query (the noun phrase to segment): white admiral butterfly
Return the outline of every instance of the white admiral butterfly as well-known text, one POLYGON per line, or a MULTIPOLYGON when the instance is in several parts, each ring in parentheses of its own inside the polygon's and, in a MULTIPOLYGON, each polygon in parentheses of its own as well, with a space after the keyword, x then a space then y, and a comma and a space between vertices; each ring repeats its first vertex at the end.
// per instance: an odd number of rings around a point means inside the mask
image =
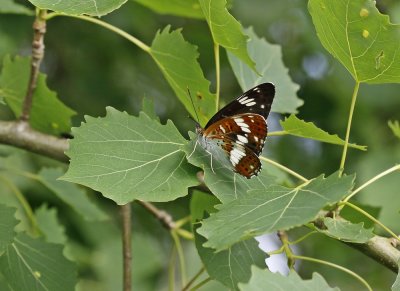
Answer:
POLYGON ((263 83, 249 90, 217 112, 209 121, 204 129, 197 125, 196 130, 198 137, 197 141, 211 156, 211 170, 213 157, 235 172, 247 178, 251 178, 258 175, 261 168, 261 163, 258 157, 262 151, 267 134, 267 125, 266 120, 270 112, 275 93, 275 86, 271 83, 263 83))

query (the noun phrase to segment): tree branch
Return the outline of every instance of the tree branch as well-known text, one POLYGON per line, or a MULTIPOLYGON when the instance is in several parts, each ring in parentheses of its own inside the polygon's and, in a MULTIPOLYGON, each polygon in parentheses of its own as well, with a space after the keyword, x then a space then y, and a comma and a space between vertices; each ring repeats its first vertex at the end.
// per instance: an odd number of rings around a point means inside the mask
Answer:
POLYGON ((347 243, 346 244, 360 251, 364 254, 368 256, 386 267, 396 273, 399 273, 400 251, 396 247, 398 242, 395 238, 390 238, 382 237, 377 235, 372 238, 365 244, 347 243))
POLYGON ((67 163, 70 159, 63 153, 69 148, 69 143, 67 139, 58 138, 54 136, 42 133, 31 128, 27 121, 13 121, 15 122, 0 121, 0 143, 14 146, 23 149, 67 163))
POLYGON ((46 10, 39 10, 37 15, 33 24, 34 36, 33 35, 32 50, 31 69, 30 76, 27 91, 23 104, 22 113, 19 120, 25 121, 29 120, 33 99, 33 95, 37 86, 37 77, 38 79, 40 65, 44 56, 44 52, 45 48, 44 43, 44 35, 46 31, 46 22, 44 19, 46 15, 46 10))
POLYGON ((121 213, 122 219, 122 224, 123 228, 122 231, 123 253, 123 291, 131 291, 132 281, 131 283, 132 263, 131 240, 132 233, 131 230, 131 207, 130 203, 120 206, 121 213))
POLYGON ((171 215, 167 212, 159 209, 152 204, 148 202, 147 202, 139 200, 136 201, 140 204, 147 210, 151 213, 161 222, 163 226, 169 230, 175 229, 176 225, 171 215))

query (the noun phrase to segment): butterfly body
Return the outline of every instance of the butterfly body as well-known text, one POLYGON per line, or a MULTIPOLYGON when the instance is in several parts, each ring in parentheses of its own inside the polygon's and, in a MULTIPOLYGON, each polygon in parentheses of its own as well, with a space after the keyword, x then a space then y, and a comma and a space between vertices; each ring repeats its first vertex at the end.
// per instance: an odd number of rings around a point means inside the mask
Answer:
POLYGON ((198 135, 198 142, 211 156, 211 167, 213 158, 217 159, 225 166, 245 177, 250 178, 257 175, 261 169, 261 163, 258 157, 262 151, 267 134, 267 125, 266 120, 270 111, 275 92, 275 86, 271 83, 264 83, 255 87, 244 93, 219 111, 213 116, 204 128, 197 126, 196 131, 198 135))

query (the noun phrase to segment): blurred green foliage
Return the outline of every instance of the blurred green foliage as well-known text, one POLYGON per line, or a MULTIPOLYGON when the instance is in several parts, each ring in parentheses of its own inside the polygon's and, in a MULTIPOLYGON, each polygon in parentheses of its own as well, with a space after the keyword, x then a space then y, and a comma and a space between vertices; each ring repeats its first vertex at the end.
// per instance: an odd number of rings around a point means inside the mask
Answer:
MULTIPOLYGON (((172 119, 183 135, 195 128, 186 111, 149 55, 117 35, 99 27, 74 18, 58 17, 49 22, 45 39, 46 53, 42 68, 50 88, 58 93, 61 100, 78 113, 73 122, 77 127, 83 119, 83 115, 104 116, 106 105, 135 114, 139 112, 144 97, 154 100, 155 108, 162 121, 172 119)), ((283 58, 293 80, 301 86, 298 95, 305 103, 299 110, 299 118, 312 122, 326 131, 344 136, 352 91, 354 83, 349 73, 324 50, 317 37, 304 0, 255 0, 245 1, 235 0, 231 2, 232 13, 245 27, 252 26, 258 35, 282 46, 283 58)), ((79 217, 42 187, 25 178, 18 178, 13 182, 30 194, 26 196, 35 209, 44 200, 60 209, 58 215, 69 237, 66 253, 74 255, 79 264, 80 290, 110 290, 116 286, 119 263, 120 246, 117 208, 91 192, 90 197, 98 202, 104 210, 116 218, 107 222, 88 222, 79 217)), ((361 85, 351 132, 351 141, 368 146, 367 152, 350 149, 346 166, 346 173, 357 172, 357 180, 360 184, 400 161, 399 141, 387 125, 388 120, 400 119, 399 84, 361 85)), ((133 1, 128 1, 122 8, 101 18, 106 21, 128 32, 149 45, 157 31, 170 24, 173 29, 183 27, 182 33, 187 41, 198 46, 201 64, 206 77, 212 82, 212 92, 215 85, 215 72, 212 40, 206 23, 200 20, 157 14, 133 1)), ((133 243, 139 245, 137 256, 145 256, 146 264, 134 280, 142 290, 165 290, 167 279, 166 269, 172 246, 168 234, 153 217, 137 205, 133 209, 134 231, 138 233, 133 243)), ((308 178, 324 173, 329 174, 339 169, 341 147, 293 137, 270 137, 265 153, 308 178)), ((376 290, 388 290, 395 275, 377 263, 336 241, 317 235, 315 239, 303 244, 300 252, 352 268, 357 265, 357 272, 368 280, 376 290)), ((363 204, 381 207, 380 220, 395 231, 400 233, 398 188, 399 174, 394 174, 379 181, 359 194, 358 198, 363 204)), ((0 14, 0 60, 7 54, 30 55, 33 17, 0 14)), ((221 55, 221 94, 226 103, 241 92, 223 51, 221 55)), ((350 277, 330 268, 317 266, 319 271, 331 285, 336 284, 346 290, 355 290, 360 286, 350 277)), ((188 215, 188 197, 161 205, 177 219, 188 215)), ((379 10, 392 16, 392 22, 400 22, 400 4, 394 0, 377 2, 379 10)), ((189 278, 199 269, 200 262, 192 245, 188 244, 184 249, 193 263, 187 265, 189 278)), ((45 159, 25 155, 17 161, 24 167, 35 168, 38 160, 51 165, 56 163, 45 159)), ((299 266, 301 274, 310 277, 317 265, 302 262, 299 266)), ((278 129, 278 115, 272 115, 270 129, 278 129)), ((224 287, 209 284, 203 290, 220 290, 224 287)), ((11 116, 11 112, 1 106, 0 116, 11 116)), ((0 188, 2 197, 8 195, 9 190, 0 188)), ((13 206, 12 198, 3 199, 13 206)), ((292 235, 298 237, 301 230, 292 235)))

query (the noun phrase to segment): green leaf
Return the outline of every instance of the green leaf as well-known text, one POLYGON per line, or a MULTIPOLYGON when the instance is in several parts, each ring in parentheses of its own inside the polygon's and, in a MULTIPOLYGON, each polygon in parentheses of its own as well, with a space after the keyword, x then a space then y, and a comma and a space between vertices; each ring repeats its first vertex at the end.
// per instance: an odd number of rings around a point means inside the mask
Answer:
POLYGON ((400 139, 400 124, 398 120, 393 121, 389 120, 388 123, 389 128, 390 128, 395 136, 400 139))
POLYGON ((340 290, 337 288, 331 288, 320 274, 313 272, 312 279, 308 280, 303 280, 295 271, 291 271, 288 276, 284 276, 278 273, 273 273, 268 270, 263 270, 253 267, 252 270, 252 276, 249 282, 244 284, 242 283, 239 284, 240 290, 245 291, 262 291, 266 290, 273 291, 289 290, 304 291, 317 291, 340 290))
POLYGON ((295 188, 288 188, 278 185, 273 185, 268 187, 264 190, 251 190, 245 195, 228 203, 216 206, 219 211, 203 221, 202 225, 198 232, 209 240, 203 246, 221 250, 230 246, 234 243, 255 236, 280 230, 284 230, 305 224, 314 219, 322 208, 338 201, 349 193, 354 184, 354 175, 339 178, 336 172, 325 179, 323 175, 295 188))
POLYGON ((243 34, 241 25, 229 12, 226 8, 226 0, 199 0, 200 5, 210 29, 214 43, 220 45, 233 54, 249 66, 253 70, 256 72, 255 64, 247 52, 247 43, 248 37, 243 34))
POLYGON ((70 15, 83 15, 83 14, 91 16, 102 16, 107 14, 121 7, 128 0, 60 0, 56 1, 52 0, 27 0, 34 5, 41 9, 46 9, 70 15))
POLYGON ((49 208, 45 203, 41 207, 35 210, 35 214, 36 220, 41 231, 45 238, 45 242, 54 243, 64 244, 67 240, 65 233, 65 228, 59 222, 57 216, 57 212, 56 208, 49 208))
POLYGON ((274 83, 276 87, 276 95, 272 107, 272 111, 282 113, 296 113, 298 107, 302 105, 303 101, 297 97, 297 93, 299 86, 291 80, 288 71, 283 62, 281 48, 279 45, 273 45, 269 43, 263 38, 259 38, 255 33, 252 28, 249 28, 244 31, 250 38, 247 47, 250 57, 255 61, 257 70, 261 75, 257 74, 247 66, 238 58, 233 54, 228 52, 228 59, 235 75, 243 91, 246 91, 261 83, 268 82, 274 83))
POLYGON ((184 147, 184 149, 188 157, 188 161, 195 166, 201 167, 204 171, 204 181, 205 183, 211 191, 221 202, 226 203, 243 196, 251 189, 266 189, 271 184, 275 183, 278 177, 271 176, 266 168, 266 164, 263 164, 263 168, 257 177, 255 177, 248 179, 234 172, 226 167, 214 157, 212 161, 214 172, 211 168, 211 157, 197 142, 196 146, 196 135, 189 131, 189 136, 191 137, 191 141, 184 147))
POLYGON ((156 120, 156 121, 160 122, 160 120, 155 111, 154 100, 152 99, 144 97, 142 101, 142 110, 146 115, 152 119, 156 120))
POLYGON ((86 116, 86 122, 78 128, 73 128, 74 139, 70 141, 70 148, 66 154, 71 158, 70 165, 68 171, 61 179, 87 186, 101 193, 119 204, 125 204, 135 199, 139 199, 147 201, 170 201, 187 194, 187 188, 198 184, 195 173, 197 169, 186 163, 185 154, 180 148, 187 143, 170 120, 165 126, 149 118, 145 113, 140 113, 138 117, 130 116, 125 112, 120 112, 108 106, 106 118, 95 118, 86 116))
POLYGON ((61 245, 46 243, 38 239, 33 239, 22 233, 15 238, 14 242, 7 247, 6 251, 0 258, 0 270, 4 275, 6 282, 10 285, 13 290, 50 290, 65 291, 74 290, 74 287, 77 282, 77 269, 75 264, 65 258, 62 254, 63 247, 61 245))
MULTIPOLYGON (((399 271, 396 277, 396 279, 394 283, 391 288, 392 291, 400 291, 400 273, 399 271)), ((398 268, 400 271, 400 260, 398 263, 398 268)))
POLYGON ((400 26, 391 24, 387 15, 382 15, 375 6, 375 1, 371 0, 339 0, 335 1, 325 0, 309 0, 308 7, 318 36, 325 49, 341 62, 351 74, 356 81, 370 83, 396 83, 400 82, 400 67, 397 65, 400 61, 400 26))
POLYGON ((323 222, 327 229, 316 229, 319 231, 331 237, 342 241, 356 243, 365 243, 374 236, 373 229, 365 229, 363 223, 354 224, 350 222, 345 220, 341 220, 333 219, 329 217, 325 217, 323 222))
POLYGON ((7 245, 11 244, 16 234, 14 230, 15 226, 19 223, 15 216, 16 209, 11 207, 7 207, 6 205, 2 204, 0 204, 0 255, 6 249, 7 245))
MULTIPOLYGON (((33 103, 30 116, 30 123, 32 127, 40 131, 57 135, 61 133, 70 131, 71 124, 70 120, 71 116, 76 115, 74 111, 62 103, 57 97, 56 93, 48 89, 46 82, 46 76, 40 73, 38 77, 37 87, 33 96, 33 103)), ((30 58, 17 56, 12 60, 10 56, 5 56, 3 63, 3 67, 0 78, 0 95, 4 97, 8 105, 18 118, 21 114, 22 103, 25 97, 29 79, 30 69, 30 58)))
POLYGON ((195 242, 199 255, 210 277, 220 282, 231 289, 238 290, 237 284, 240 282, 247 282, 251 276, 251 266, 255 265, 261 268, 266 268, 265 258, 268 256, 258 247, 258 243, 255 239, 237 243, 227 250, 215 253, 213 249, 202 247, 206 240, 196 232, 198 225, 196 222, 201 220, 210 213, 217 211, 212 207, 219 202, 215 197, 197 191, 193 193, 191 201, 191 213, 194 224, 195 242))
POLYGON ((34 11, 30 9, 23 5, 16 3, 12 0, 2 0, 2 2, 0 6, 0 14, 17 14, 30 15, 34 15, 34 11))
MULTIPOLYGON (((364 228, 374 228, 375 224, 374 222, 370 220, 366 220, 364 215, 356 210, 350 207, 345 207, 341 210, 340 215, 341 217, 353 223, 364 223, 364 228)), ((353 204, 357 206, 374 217, 378 219, 380 217, 381 207, 373 206, 366 204, 361 204, 358 202, 353 202, 353 204)))
POLYGON ((197 59, 199 55, 196 47, 185 41, 181 33, 181 29, 170 32, 170 26, 167 26, 165 29, 157 33, 151 46, 150 53, 179 99, 193 118, 197 118, 196 111, 198 115, 200 124, 205 125, 211 117, 215 111, 215 95, 209 92, 210 82, 204 76, 197 59), (188 94, 188 89, 190 90, 196 110, 195 113, 192 103, 188 94))
MULTIPOLYGON (((307 138, 323 142, 328 143, 339 145, 344 145, 345 141, 338 137, 338 135, 333 135, 326 132, 317 127, 311 122, 306 122, 298 118, 294 115, 290 115, 290 116, 286 118, 282 121, 280 123, 286 133, 295 136, 300 137, 307 138)), ((366 146, 362 146, 354 144, 349 144, 349 147, 355 148, 361 150, 366 150, 366 146)))
POLYGON ((146 0, 133 0, 139 3, 144 6, 160 14, 168 14, 178 16, 193 18, 200 19, 204 19, 204 16, 200 6, 197 0, 167 0, 169 1, 161 0, 154 0, 150 1, 146 0))
POLYGON ((44 168, 38 173, 39 177, 39 181, 50 190, 58 197, 63 201, 70 206, 85 219, 89 221, 99 220, 103 220, 109 217, 102 211, 88 198, 86 193, 83 189, 78 186, 74 184, 63 181, 57 180, 57 179, 64 174, 64 171, 58 168, 44 168))

